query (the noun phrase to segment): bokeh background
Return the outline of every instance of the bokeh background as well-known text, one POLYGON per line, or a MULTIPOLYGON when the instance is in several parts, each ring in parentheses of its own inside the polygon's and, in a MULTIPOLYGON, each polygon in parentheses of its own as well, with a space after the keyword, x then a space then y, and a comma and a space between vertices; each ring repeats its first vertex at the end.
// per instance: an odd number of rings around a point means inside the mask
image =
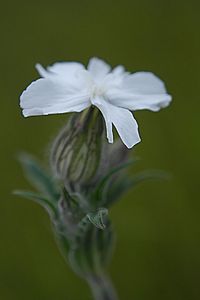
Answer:
POLYGON ((0 300, 87 300, 92 299, 88 288, 83 281, 75 276, 65 264, 55 244, 47 214, 38 205, 11 195, 12 190, 17 188, 28 189, 29 185, 24 178, 16 157, 21 150, 30 152, 47 161, 48 145, 60 127, 65 123, 67 116, 63 115, 23 119, 18 104, 19 95, 26 86, 38 76, 34 68, 35 62, 40 62, 45 66, 57 61, 68 60, 80 61, 86 64, 91 56, 101 57, 113 65, 122 64, 129 70, 134 71, 145 70, 154 72, 164 80, 174 100, 170 107, 158 113, 140 111, 135 114, 140 126, 142 141, 133 152, 142 158, 138 165, 139 169, 157 168, 168 171, 172 175, 170 181, 158 182, 148 182, 129 192, 110 212, 111 217, 118 235, 117 246, 110 269, 112 277, 121 299, 154 300, 195 300, 200 299, 200 199, 199 195, 200 143, 199 135, 200 85, 200 1, 156 0, 125 0, 121 1, 101 0, 30 1, 20 0, 4 2, 1 7, 0 17, 1 89, 1 106, 0 129, 1 139, 0 154, 1 164, 0 221, 0 300))

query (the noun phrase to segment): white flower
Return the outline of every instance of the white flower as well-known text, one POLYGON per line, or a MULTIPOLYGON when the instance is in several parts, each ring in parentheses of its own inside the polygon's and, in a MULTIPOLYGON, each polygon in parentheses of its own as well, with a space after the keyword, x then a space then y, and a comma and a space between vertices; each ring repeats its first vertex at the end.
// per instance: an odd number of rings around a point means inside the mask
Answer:
POLYGON ((105 120, 108 141, 113 144, 113 133, 112 126, 114 125, 123 142, 129 149, 140 141, 137 123, 131 111, 143 109, 148 109, 153 111, 157 111, 161 108, 165 107, 171 102, 171 96, 167 93, 163 82, 153 74, 149 72, 139 72, 131 74, 125 71, 122 66, 118 66, 113 69, 105 62, 97 58, 92 58, 89 62, 87 69, 81 64, 76 62, 68 62, 56 63, 45 70, 41 65, 37 64, 36 67, 39 73, 43 78, 34 81, 22 94, 20 98, 20 105, 23 110, 23 116, 44 115, 71 112, 79 112, 93 105, 97 107, 101 112, 105 120))

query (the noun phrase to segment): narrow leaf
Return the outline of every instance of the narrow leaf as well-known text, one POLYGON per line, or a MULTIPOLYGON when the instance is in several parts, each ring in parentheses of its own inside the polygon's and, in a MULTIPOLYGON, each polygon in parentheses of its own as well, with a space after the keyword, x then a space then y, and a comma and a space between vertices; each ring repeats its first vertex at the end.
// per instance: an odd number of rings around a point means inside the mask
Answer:
POLYGON ((137 161, 135 158, 134 160, 127 162, 115 168, 114 168, 107 173, 99 183, 97 186, 97 187, 94 192, 93 196, 96 202, 98 202, 102 200, 102 196, 104 191, 104 189, 107 184, 111 179, 114 175, 132 165, 137 161))
POLYGON ((33 200, 35 202, 39 204, 46 209, 51 216, 56 216, 57 214, 57 210, 50 200, 36 193, 27 191, 17 190, 13 192, 13 194, 27 199, 33 200))
POLYGON ((29 180, 38 190, 52 199, 57 200, 59 199, 59 194, 58 189, 52 179, 40 165, 34 158, 26 154, 24 154, 20 156, 20 160, 24 169, 26 175, 29 180))
POLYGON ((139 184, 150 180, 166 180, 170 178, 169 174, 163 171, 153 170, 149 170, 147 171, 143 171, 138 173, 128 180, 127 178, 123 180, 119 181, 111 186, 107 193, 106 198, 107 203, 109 206, 118 200, 121 195, 126 192, 130 189, 135 187, 139 184))

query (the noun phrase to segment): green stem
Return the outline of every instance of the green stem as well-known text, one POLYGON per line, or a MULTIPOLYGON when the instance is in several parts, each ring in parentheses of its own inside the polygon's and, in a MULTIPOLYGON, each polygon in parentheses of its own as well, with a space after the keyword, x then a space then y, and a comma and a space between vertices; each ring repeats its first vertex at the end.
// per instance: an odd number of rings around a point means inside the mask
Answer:
POLYGON ((110 280, 105 274, 94 274, 88 278, 87 277, 87 281, 92 292, 94 299, 95 300, 117 300, 118 298, 110 280))
MULTIPOLYGON (((99 274, 92 273, 89 275, 85 275, 85 276, 77 271, 77 267, 76 263, 74 268, 74 265, 71 260, 71 266, 75 273, 87 281, 93 295, 94 300, 118 300, 118 298, 114 288, 110 279, 103 273, 97 273, 99 274)), ((58 245, 65 259, 65 260, 69 262, 68 251, 68 243, 67 245, 66 240, 63 236, 63 238, 60 237, 58 240, 58 245)))

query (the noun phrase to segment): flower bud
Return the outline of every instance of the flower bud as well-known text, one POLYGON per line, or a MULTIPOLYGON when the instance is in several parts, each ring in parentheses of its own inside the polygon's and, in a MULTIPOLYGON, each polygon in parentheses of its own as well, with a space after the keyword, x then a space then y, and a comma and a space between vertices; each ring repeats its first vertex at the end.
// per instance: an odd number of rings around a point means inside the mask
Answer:
POLYGON ((51 161, 53 169, 56 171, 57 176, 73 189, 74 186, 81 185, 90 185, 98 169, 101 155, 102 145, 102 140, 103 124, 102 117, 97 109, 92 108, 82 113, 73 114, 69 120, 66 127, 61 132, 56 139, 53 145, 51 155, 51 161))

